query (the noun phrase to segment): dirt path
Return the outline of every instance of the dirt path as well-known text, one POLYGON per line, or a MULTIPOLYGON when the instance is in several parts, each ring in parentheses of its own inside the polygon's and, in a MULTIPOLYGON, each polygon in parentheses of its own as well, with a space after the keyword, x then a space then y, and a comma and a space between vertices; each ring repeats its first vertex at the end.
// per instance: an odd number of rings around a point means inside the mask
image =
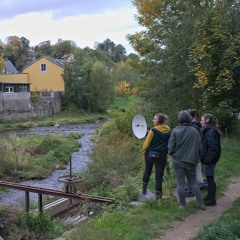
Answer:
POLYGON ((161 237, 154 240, 189 240, 198 235, 199 231, 201 230, 203 226, 208 224, 215 220, 217 220, 224 212, 230 208, 235 200, 240 197, 240 178, 235 178, 230 181, 227 189, 217 201, 217 206, 211 207, 206 207, 206 211, 199 210, 194 214, 189 216, 182 222, 178 221, 174 221, 171 228, 162 233, 161 237))

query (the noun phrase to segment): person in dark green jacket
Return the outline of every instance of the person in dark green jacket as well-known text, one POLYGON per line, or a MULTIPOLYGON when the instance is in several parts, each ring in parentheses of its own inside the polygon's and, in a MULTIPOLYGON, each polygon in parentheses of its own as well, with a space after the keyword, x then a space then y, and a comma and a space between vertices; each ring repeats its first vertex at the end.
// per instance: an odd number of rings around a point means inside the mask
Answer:
POLYGON ((169 126, 165 123, 169 117, 166 114, 159 113, 154 116, 153 123, 154 127, 150 129, 144 142, 142 148, 142 152, 144 156, 145 164, 145 168, 143 178, 143 186, 142 193, 145 195, 147 191, 147 187, 149 180, 150 176, 152 172, 153 165, 155 165, 155 181, 156 199, 162 199, 162 180, 164 175, 164 171, 166 166, 168 150, 168 142, 170 135, 171 130, 169 126))

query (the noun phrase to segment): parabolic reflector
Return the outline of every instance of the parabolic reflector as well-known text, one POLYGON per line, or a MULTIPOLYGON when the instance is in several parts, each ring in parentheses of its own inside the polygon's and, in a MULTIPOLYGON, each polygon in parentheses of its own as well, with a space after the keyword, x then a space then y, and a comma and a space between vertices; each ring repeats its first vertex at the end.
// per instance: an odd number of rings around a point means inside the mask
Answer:
POLYGON ((147 126, 145 118, 140 114, 136 114, 138 115, 135 115, 132 121, 132 129, 134 134, 137 138, 141 139, 145 137, 147 132, 147 126))

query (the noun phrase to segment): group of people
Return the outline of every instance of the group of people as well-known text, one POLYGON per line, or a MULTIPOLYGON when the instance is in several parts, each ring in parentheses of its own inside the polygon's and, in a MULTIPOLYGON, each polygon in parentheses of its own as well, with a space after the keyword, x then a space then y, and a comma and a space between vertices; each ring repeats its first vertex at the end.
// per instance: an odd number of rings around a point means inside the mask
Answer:
POLYGON ((159 113, 154 116, 153 123, 153 128, 150 129, 144 142, 142 148, 142 152, 144 156, 145 164, 145 168, 143 178, 143 182, 142 193, 145 195, 154 164, 155 166, 155 181, 156 199, 162 199, 162 185, 165 167, 166 167, 168 153, 172 158, 172 164, 177 184, 177 190, 181 209, 186 207, 185 182, 187 179, 187 184, 195 196, 200 209, 204 210, 206 206, 216 206, 216 195, 215 168, 221 154, 220 133, 218 126, 217 118, 211 114, 203 114, 199 123, 196 119, 197 109, 187 109, 179 112, 177 116, 178 125, 172 129, 166 124, 168 117, 166 114, 159 113), (200 160, 203 173, 206 177, 208 188, 207 195, 203 198, 196 178, 196 168, 200 160))

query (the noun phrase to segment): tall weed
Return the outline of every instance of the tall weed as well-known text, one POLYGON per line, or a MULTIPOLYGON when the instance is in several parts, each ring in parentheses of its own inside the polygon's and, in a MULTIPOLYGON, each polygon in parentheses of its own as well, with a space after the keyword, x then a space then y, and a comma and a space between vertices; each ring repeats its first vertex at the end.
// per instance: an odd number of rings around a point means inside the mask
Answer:
POLYGON ((0 149, 1 157, 0 177, 5 180, 12 181, 27 180, 31 179, 40 178, 39 179, 47 177, 52 171, 58 168, 65 166, 68 162, 70 158, 70 154, 75 151, 78 151, 79 147, 78 143, 75 139, 76 136, 55 136, 49 135, 45 136, 33 136, 19 137, 15 134, 11 134, 3 140, 1 140, 1 147, 0 149))
POLYGON ((100 133, 97 144, 93 151, 92 156, 92 161, 89 165, 88 169, 86 173, 86 177, 85 186, 89 185, 88 188, 92 188, 100 185, 108 187, 115 188, 123 184, 125 180, 128 176, 136 176, 141 168, 142 164, 142 158, 140 152, 140 146, 136 139, 127 137, 127 136, 121 133, 113 123, 109 123, 105 130, 105 134, 100 133), (109 127, 112 131, 106 131, 109 127))

